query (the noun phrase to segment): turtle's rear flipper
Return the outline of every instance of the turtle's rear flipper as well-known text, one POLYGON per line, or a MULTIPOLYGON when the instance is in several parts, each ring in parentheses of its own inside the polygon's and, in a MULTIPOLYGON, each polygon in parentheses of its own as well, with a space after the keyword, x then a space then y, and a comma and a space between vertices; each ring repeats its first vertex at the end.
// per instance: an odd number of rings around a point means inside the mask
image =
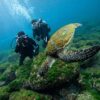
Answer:
POLYGON ((58 56, 61 60, 68 62, 72 62, 83 61, 88 59, 95 55, 96 53, 100 51, 100 45, 98 46, 93 46, 89 48, 84 50, 72 51, 67 51, 66 53, 64 52, 59 53, 58 56))

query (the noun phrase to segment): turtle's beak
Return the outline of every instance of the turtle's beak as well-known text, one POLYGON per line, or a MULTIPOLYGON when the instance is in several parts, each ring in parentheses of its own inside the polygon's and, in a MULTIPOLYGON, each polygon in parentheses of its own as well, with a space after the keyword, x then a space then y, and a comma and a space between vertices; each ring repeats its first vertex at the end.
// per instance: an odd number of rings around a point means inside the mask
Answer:
POLYGON ((79 27, 81 27, 83 25, 79 23, 75 23, 76 28, 79 27))

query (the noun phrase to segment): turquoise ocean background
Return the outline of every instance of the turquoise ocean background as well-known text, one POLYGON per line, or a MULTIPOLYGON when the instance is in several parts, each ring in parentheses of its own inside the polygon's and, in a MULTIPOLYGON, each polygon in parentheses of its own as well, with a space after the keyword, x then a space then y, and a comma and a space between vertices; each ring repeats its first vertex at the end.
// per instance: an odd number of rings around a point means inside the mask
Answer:
MULTIPOLYGON (((36 19, 41 18, 47 21, 47 22, 51 28, 51 33, 49 34, 53 34, 57 29, 66 24, 76 22, 82 23, 83 25, 84 31, 85 29, 86 24, 91 25, 94 27, 98 25, 99 25, 100 21, 100 0, 0 0, 0 51, 3 51, 11 49, 10 44, 13 38, 16 36, 17 32, 24 30, 23 31, 27 32, 25 33, 32 37, 32 33, 31 20, 35 18, 36 19)), ((89 29, 85 30, 88 31, 89 31, 89 29)), ((90 33, 92 32, 87 32, 90 33)))

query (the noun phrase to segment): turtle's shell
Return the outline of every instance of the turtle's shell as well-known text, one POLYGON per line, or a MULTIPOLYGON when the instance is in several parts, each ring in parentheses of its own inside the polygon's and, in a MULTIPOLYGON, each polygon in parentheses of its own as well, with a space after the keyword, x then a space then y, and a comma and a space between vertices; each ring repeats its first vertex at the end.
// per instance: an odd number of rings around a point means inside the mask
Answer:
POLYGON ((56 54, 58 50, 59 52, 59 50, 64 48, 65 46, 69 46, 68 45, 72 39, 74 35, 75 31, 76 28, 82 24, 76 23, 72 23, 74 24, 70 24, 66 25, 63 27, 57 30, 52 36, 48 42, 46 49, 46 54, 51 55, 55 54, 55 52, 56 54))

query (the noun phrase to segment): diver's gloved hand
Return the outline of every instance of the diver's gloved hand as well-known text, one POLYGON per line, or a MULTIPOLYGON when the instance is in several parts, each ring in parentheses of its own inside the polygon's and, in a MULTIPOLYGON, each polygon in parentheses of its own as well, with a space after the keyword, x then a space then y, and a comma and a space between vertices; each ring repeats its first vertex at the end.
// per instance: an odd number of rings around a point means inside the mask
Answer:
POLYGON ((37 44, 34 48, 34 50, 33 51, 35 56, 38 55, 39 51, 39 45, 37 44))
POLYGON ((44 39, 44 42, 47 43, 48 41, 47 35, 44 39))
POLYGON ((43 42, 42 46, 45 48, 46 48, 48 41, 48 37, 46 36, 43 40, 43 42))

